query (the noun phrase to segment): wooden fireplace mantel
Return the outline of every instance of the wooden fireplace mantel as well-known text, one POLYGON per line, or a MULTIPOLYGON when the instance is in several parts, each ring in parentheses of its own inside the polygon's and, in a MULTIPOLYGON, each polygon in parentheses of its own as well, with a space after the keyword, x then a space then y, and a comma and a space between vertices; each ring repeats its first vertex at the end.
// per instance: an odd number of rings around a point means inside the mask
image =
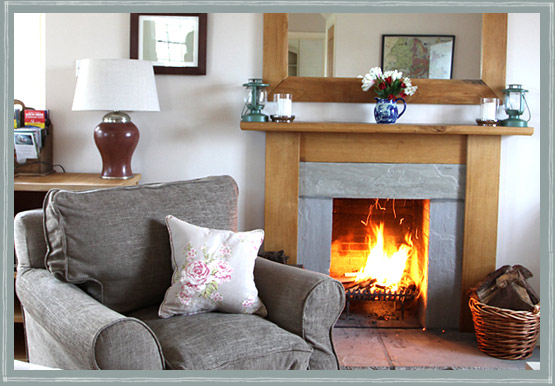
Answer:
POLYGON ((440 124, 431 125, 429 124, 381 124, 350 122, 296 122, 288 123, 266 122, 241 122, 240 126, 242 130, 273 132, 321 133, 377 133, 400 134, 434 134, 457 135, 533 135, 533 128, 529 127, 480 126, 472 125, 440 124))
POLYGON ((527 127, 493 127, 466 125, 377 124, 321 122, 265 123, 241 122, 241 130, 266 131, 265 224, 265 250, 283 250, 290 257, 289 264, 297 263, 297 242, 300 162, 399 163, 466 164, 466 179, 462 279, 463 299, 461 321, 461 330, 472 329, 471 313, 465 311, 467 302, 466 290, 496 268, 496 256, 501 135, 533 135, 534 128, 527 127))

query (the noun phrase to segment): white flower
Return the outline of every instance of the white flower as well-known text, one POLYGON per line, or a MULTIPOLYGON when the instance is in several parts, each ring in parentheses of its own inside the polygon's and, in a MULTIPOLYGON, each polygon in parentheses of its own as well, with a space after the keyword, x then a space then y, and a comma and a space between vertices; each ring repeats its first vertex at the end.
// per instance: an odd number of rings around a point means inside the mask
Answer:
POLYGON ((374 80, 370 78, 370 76, 371 75, 367 74, 363 77, 362 78, 362 85, 361 87, 363 91, 367 91, 373 86, 374 82, 374 80))
POLYGON ((408 84, 404 91, 406 95, 410 95, 408 96, 414 95, 417 89, 417 86, 408 86, 408 84))
POLYGON ((383 77, 386 78, 391 77, 392 81, 394 81, 402 78, 402 73, 396 70, 391 70, 383 73, 383 77))
POLYGON ((361 87, 363 91, 368 91, 374 84, 377 79, 381 78, 382 74, 382 71, 380 67, 375 67, 370 69, 368 73, 363 76, 359 75, 358 78, 362 78, 362 83, 361 87))
POLYGON ((375 80, 381 77, 382 77, 382 71, 380 67, 375 67, 370 69, 368 75, 370 75, 371 78, 375 80))

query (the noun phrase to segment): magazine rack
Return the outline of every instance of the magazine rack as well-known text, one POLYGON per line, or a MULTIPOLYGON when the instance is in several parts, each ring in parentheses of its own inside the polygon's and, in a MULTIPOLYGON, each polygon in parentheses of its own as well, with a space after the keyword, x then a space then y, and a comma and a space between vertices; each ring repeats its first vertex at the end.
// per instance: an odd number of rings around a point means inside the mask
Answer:
MULTIPOLYGON (((27 175, 42 176, 47 175, 53 172, 53 139, 52 141, 53 130, 52 125, 49 125, 45 128, 46 132, 44 143, 42 149, 40 150, 39 157, 35 159, 27 159, 26 162, 21 164, 17 162, 16 154, 14 149, 14 176, 21 175, 27 175)), ((21 106, 21 113, 20 120, 22 123, 25 110, 32 110, 32 108, 27 108, 21 100, 14 100, 14 106, 19 105, 21 106)))

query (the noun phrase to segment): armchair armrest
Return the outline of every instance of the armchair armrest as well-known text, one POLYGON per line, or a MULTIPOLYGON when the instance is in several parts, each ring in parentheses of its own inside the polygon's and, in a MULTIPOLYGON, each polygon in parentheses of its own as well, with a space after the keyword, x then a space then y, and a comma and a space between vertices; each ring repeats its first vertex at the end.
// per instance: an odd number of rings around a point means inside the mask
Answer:
POLYGON ((43 269, 28 269, 18 274, 16 281, 16 290, 24 310, 30 361, 46 366, 67 369, 164 369, 164 359, 159 342, 148 326, 138 319, 126 317, 106 307, 85 293, 75 285, 62 282, 43 269))
POLYGON ((295 267, 277 263, 261 258, 257 258, 254 271, 255 281, 260 296, 268 311, 268 319, 283 328, 302 337, 313 347, 314 351, 310 360, 310 369, 338 369, 339 366, 332 342, 332 329, 340 315, 345 305, 345 295, 343 286, 337 281, 326 275, 295 267))

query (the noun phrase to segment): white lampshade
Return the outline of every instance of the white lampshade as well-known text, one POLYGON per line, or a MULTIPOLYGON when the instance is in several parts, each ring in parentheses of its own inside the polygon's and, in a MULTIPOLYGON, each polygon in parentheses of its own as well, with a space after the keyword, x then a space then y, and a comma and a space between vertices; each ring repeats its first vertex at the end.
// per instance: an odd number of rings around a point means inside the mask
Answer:
POLYGON ((82 59, 77 62, 78 71, 72 110, 138 111, 160 111, 159 104, 152 63, 148 61, 125 59, 82 59))

